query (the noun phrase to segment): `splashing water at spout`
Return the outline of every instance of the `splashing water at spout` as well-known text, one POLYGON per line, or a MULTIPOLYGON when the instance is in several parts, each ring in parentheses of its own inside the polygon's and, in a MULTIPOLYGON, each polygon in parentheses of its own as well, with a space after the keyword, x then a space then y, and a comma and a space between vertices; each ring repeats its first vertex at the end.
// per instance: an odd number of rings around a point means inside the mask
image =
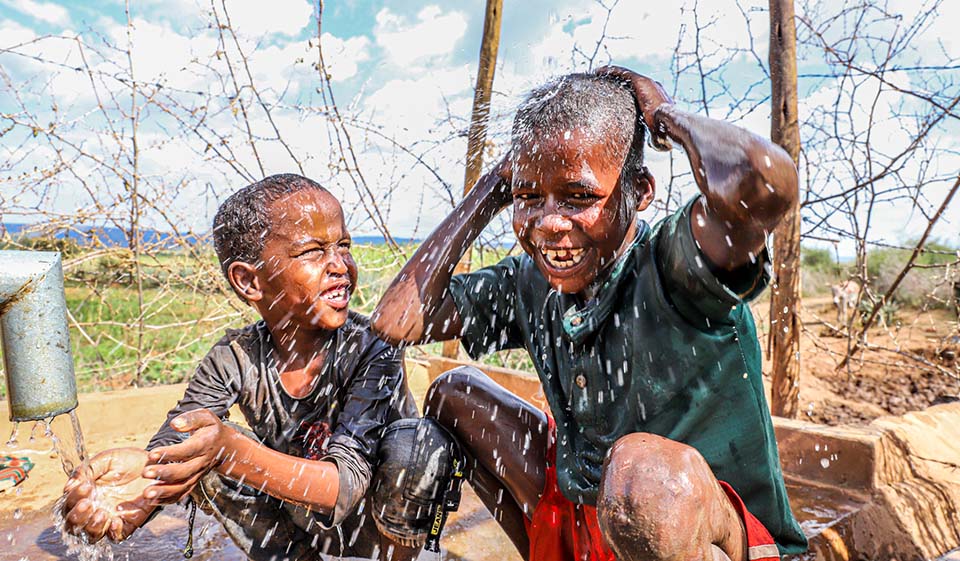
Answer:
MULTIPOLYGON (((86 459, 85 444, 77 412, 73 410, 68 414, 36 421, 30 430, 30 435, 26 443, 21 444, 18 438, 21 423, 14 423, 10 436, 4 444, 4 448, 13 453, 50 452, 50 449, 43 450, 42 438, 47 439, 58 459, 64 473, 70 477, 86 459)), ((114 557, 110 544, 105 541, 95 544, 90 543, 85 535, 79 536, 67 532, 63 511, 65 496, 60 498, 55 502, 52 512, 54 526, 69 554, 82 561, 113 561, 114 557)), ((95 493, 91 498, 97 503, 99 497, 95 493)))

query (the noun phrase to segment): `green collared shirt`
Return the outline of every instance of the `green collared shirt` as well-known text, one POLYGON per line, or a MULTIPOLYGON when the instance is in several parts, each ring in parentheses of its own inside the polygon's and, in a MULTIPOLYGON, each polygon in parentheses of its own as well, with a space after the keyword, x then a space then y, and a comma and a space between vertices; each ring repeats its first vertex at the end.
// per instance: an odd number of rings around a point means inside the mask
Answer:
POLYGON ((508 257, 496 265, 452 278, 450 289, 464 324, 462 342, 474 359, 489 352, 523 347, 530 353, 558 428, 557 474, 561 491, 573 502, 595 505, 604 458, 615 440, 631 432, 651 432, 689 445, 700 451, 718 478, 731 484, 754 514, 774 536, 782 553, 798 553, 806 550, 806 540, 789 507, 771 421, 761 382, 761 357, 754 322, 746 302, 758 295, 768 283, 768 259, 765 252, 737 275, 744 286, 728 287, 713 275, 698 248, 690 225, 690 209, 696 198, 652 229, 642 222, 635 242, 611 270, 595 299, 579 307, 575 297, 553 291, 528 255, 508 257))

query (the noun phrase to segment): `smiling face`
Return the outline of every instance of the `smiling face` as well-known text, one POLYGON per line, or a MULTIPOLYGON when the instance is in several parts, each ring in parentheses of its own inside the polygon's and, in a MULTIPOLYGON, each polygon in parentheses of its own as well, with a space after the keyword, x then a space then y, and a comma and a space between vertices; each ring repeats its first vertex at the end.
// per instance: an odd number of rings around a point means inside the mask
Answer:
POLYGON ((513 227, 521 246, 533 260, 553 288, 564 293, 583 294, 630 245, 636 232, 636 213, 639 208, 645 208, 652 197, 652 184, 647 177, 622 180, 621 175, 625 149, 614 155, 604 141, 591 141, 586 134, 574 130, 528 140, 514 145, 516 158, 513 164, 512 187, 514 199, 513 227))
POLYGON ((278 199, 269 206, 270 227, 264 242, 261 257, 262 265, 258 267, 255 274, 260 294, 253 303, 269 326, 297 326, 299 331, 336 330, 347 320, 349 298, 356 285, 358 272, 351 254, 351 240, 339 202, 328 192, 315 189, 304 189, 278 199))

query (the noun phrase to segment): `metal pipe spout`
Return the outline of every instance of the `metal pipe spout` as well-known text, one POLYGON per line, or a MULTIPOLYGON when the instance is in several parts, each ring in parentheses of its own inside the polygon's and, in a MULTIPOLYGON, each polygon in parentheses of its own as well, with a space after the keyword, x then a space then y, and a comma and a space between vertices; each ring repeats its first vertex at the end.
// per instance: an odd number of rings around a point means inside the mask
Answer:
POLYGON ((20 422, 49 418, 74 410, 78 405, 73 361, 69 336, 61 257, 58 252, 0 251, 0 333, 11 422, 20 422))

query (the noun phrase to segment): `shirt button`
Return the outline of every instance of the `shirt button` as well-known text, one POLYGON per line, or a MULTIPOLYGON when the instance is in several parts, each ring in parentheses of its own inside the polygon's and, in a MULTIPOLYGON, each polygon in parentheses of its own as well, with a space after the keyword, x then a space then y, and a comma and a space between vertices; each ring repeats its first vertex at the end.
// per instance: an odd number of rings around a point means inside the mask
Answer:
POLYGON ((582 321, 583 321, 581 317, 577 316, 576 316, 571 319, 571 325, 573 326, 577 326, 581 325, 582 321))
POLYGON ((584 375, 580 374, 578 374, 575 378, 575 383, 580 389, 584 389, 587 385, 587 381, 584 375))

